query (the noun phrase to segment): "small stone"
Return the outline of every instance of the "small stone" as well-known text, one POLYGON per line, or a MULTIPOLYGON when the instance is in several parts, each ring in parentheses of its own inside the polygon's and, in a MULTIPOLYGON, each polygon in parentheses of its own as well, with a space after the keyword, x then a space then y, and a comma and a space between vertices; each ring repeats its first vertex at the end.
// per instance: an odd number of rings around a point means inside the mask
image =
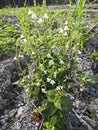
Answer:
POLYGON ((9 117, 11 118, 16 114, 16 110, 14 108, 11 112, 10 110, 9 117))
POLYGON ((76 115, 72 114, 70 114, 69 117, 71 122, 74 127, 79 127, 81 124, 80 120, 78 119, 76 115))
POLYGON ((85 105, 85 103, 80 102, 82 101, 77 100, 76 103, 76 107, 80 110, 84 109, 85 105))
POLYGON ((18 110, 17 118, 18 117, 20 117, 22 115, 23 109, 21 106, 18 110))
POLYGON ((70 101, 74 101, 75 98, 69 93, 66 94, 66 95, 70 101))
POLYGON ((82 117, 82 119, 83 119, 94 128, 96 128, 97 124, 96 121, 93 120, 86 116, 82 117))
POLYGON ((3 126, 6 122, 5 119, 2 119, 0 122, 3 126))

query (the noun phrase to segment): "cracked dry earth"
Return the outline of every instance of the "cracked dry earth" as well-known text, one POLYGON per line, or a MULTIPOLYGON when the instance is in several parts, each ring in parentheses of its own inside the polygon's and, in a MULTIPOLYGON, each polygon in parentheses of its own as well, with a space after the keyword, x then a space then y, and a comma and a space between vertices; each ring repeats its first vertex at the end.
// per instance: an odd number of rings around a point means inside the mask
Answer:
MULTIPOLYGON (((36 121, 32 120, 31 116, 33 115, 33 101, 31 102, 28 101, 28 94, 24 85, 20 87, 18 86, 19 74, 20 72, 18 66, 17 60, 15 60, 14 55, 14 53, 3 58, 0 62, 0 130, 38 130, 40 124, 36 121)), ((81 90, 76 91, 76 93, 67 93, 67 95, 73 107, 73 113, 69 113, 69 121, 71 124, 73 128, 80 128, 80 130, 86 130, 85 125, 88 127, 88 130, 98 130, 98 84, 89 84, 88 86, 84 86, 81 90)), ((93 61, 94 60, 89 59, 89 55, 83 52, 80 52, 82 53, 78 55, 78 60, 77 58, 78 63, 78 67, 83 71, 89 71, 90 75, 93 76, 98 73, 98 64, 93 61)), ((86 44, 85 49, 90 53, 94 51, 95 49, 98 53, 98 39, 94 38, 86 44)), ((27 67, 25 61, 27 59, 25 59, 20 58, 20 63, 22 67, 22 69, 27 69, 27 67)), ((66 128, 65 128, 64 130, 70 130, 66 128)))

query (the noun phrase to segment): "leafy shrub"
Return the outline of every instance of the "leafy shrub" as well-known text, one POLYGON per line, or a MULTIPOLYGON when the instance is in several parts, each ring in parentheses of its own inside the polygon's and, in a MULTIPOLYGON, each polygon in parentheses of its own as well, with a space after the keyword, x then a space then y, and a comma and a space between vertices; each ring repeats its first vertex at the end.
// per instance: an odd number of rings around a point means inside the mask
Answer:
POLYGON ((27 66, 29 66, 29 74, 28 76, 24 76, 22 80, 24 84, 26 84, 30 97, 30 100, 38 98, 40 101, 40 105, 36 106, 34 112, 37 117, 40 118, 43 125, 43 129, 48 130, 54 130, 61 129, 65 126, 66 116, 65 117, 64 114, 63 108, 66 108, 67 112, 72 110, 71 105, 66 95, 67 92, 69 92, 71 87, 76 83, 77 85, 82 84, 84 83, 87 77, 87 73, 85 74, 81 72, 80 71, 77 66, 77 62, 76 61, 77 55, 83 47, 84 42, 88 39, 85 28, 82 25, 83 13, 83 9, 82 11, 85 1, 81 1, 77 5, 75 12, 67 12, 57 11, 55 12, 47 11, 44 3, 42 7, 38 7, 34 8, 31 10, 29 10, 28 15, 24 15, 26 16, 20 20, 21 22, 21 29, 23 33, 21 36, 20 41, 21 53, 25 54, 31 57, 31 64, 27 66))
POLYGON ((0 22, 0 57, 1 59, 3 55, 7 54, 12 51, 15 52, 15 41, 19 36, 20 34, 18 33, 20 33, 16 26, 10 23, 4 23, 6 22, 2 19, 0 22))

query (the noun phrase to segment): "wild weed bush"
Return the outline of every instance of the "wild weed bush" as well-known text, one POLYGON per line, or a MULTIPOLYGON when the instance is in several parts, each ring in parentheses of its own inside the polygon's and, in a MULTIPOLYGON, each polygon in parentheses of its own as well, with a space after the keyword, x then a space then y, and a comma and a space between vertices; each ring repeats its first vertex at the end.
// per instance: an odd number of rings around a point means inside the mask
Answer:
POLYGON ((15 45, 16 47, 15 43, 16 39, 20 36, 20 33, 16 26, 10 23, 6 23, 3 18, 2 20, 1 18, 0 23, 0 58, 1 60, 2 56, 7 54, 11 52, 14 52, 15 54, 15 45))
MULTIPOLYGON (((81 1, 77 1, 77 3, 76 10, 72 12, 64 12, 60 11, 52 12, 46 9, 45 0, 42 7, 35 7, 29 10, 27 14, 20 20, 21 22, 21 28, 22 32, 21 37, 18 41, 20 40, 21 55, 22 54, 28 55, 31 59, 31 63, 29 65, 28 63, 29 72, 28 76, 24 76, 22 80, 23 83, 26 84, 29 95, 30 100, 34 100, 34 99, 38 98, 40 101, 39 105, 35 107, 34 113, 41 121, 41 127, 42 125, 44 130, 58 130, 63 128, 66 123, 66 116, 64 116, 64 113, 63 108, 66 108, 66 111, 72 111, 72 108, 70 103, 66 95, 67 92, 70 92, 71 87, 75 84, 79 85, 81 84, 82 85, 88 81, 89 83, 89 79, 87 73, 82 73, 77 66, 77 64, 76 60, 77 56, 80 52, 83 47, 84 42, 88 39, 87 33, 86 32, 86 28, 82 26, 83 14, 83 8, 85 1, 86 0, 79 0, 81 1)), ((18 43, 17 41, 17 45, 18 47, 18 43)))

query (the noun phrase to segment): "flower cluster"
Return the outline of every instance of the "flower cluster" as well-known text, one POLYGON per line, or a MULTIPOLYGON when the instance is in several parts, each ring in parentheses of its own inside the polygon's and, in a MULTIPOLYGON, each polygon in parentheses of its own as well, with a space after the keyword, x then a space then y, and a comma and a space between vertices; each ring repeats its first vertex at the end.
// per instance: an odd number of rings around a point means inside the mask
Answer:
POLYGON ((64 87, 65 86, 57 86, 56 89, 57 91, 61 91, 64 87))
POLYGON ((20 37, 22 43, 26 43, 27 41, 27 40, 22 33, 20 37))
POLYGON ((29 10, 28 13, 28 15, 31 15, 32 22, 37 22, 38 24, 42 24, 44 19, 48 19, 48 16, 46 12, 41 19, 41 16, 39 19, 37 16, 33 11, 29 10))
POLYGON ((65 27, 64 28, 60 28, 59 31, 60 34, 62 34, 63 32, 64 36, 68 36, 69 26, 68 28, 68 23, 69 22, 65 21, 65 27))
POLYGON ((48 82, 52 85, 56 84, 55 83, 55 81, 50 79, 51 78, 47 78, 47 82, 48 82))

